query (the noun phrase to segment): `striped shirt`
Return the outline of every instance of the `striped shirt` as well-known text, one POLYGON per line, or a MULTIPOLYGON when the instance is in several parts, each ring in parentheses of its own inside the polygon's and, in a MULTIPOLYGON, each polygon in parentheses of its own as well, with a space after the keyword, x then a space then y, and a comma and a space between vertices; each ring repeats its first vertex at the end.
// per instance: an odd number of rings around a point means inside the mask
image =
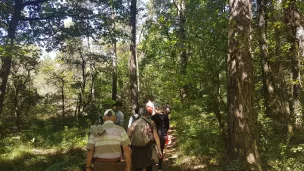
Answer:
POLYGON ((96 158, 105 158, 109 159, 118 158, 121 156, 121 146, 124 147, 130 144, 130 140, 127 135, 127 134, 123 127, 116 125, 111 121, 105 121, 103 125, 104 130, 105 128, 105 133, 100 136, 94 136, 91 134, 88 140, 87 144, 86 149, 91 149, 95 148, 94 154, 93 157, 96 158))

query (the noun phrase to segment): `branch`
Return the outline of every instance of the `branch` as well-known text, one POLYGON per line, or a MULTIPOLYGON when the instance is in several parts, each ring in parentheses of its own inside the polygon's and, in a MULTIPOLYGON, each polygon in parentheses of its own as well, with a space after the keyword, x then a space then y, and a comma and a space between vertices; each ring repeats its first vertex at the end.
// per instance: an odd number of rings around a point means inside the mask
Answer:
POLYGON ((31 1, 25 2, 21 5, 23 5, 23 7, 30 5, 40 5, 38 4, 43 3, 48 1, 50 0, 38 0, 34 1, 31 1))
POLYGON ((174 0, 173 1, 173 2, 179 13, 180 11, 180 10, 177 3, 179 3, 174 0))
MULTIPOLYGON (((46 20, 54 18, 72 17, 78 17, 77 15, 73 15, 63 14, 59 15, 61 14, 55 14, 55 13, 48 16, 42 17, 33 18, 23 17, 22 18, 21 16, 20 21, 33 21, 46 20)), ((98 15, 93 15, 91 16, 78 18, 81 19, 91 19, 97 16, 98 15)))
POLYGON ((52 15, 44 17, 33 18, 23 17, 19 20, 21 21, 33 21, 46 20, 58 17, 64 17, 62 16, 56 16, 55 14, 53 15, 52 15))

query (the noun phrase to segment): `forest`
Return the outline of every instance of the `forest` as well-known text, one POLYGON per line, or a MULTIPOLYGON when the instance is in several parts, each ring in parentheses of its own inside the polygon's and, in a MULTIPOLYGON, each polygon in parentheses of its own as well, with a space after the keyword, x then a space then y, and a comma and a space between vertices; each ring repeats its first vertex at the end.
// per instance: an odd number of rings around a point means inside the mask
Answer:
POLYGON ((119 100, 123 102, 123 111, 126 121, 131 116, 136 107, 144 105, 148 97, 154 96, 156 104, 162 105, 169 104, 171 108, 170 123, 176 142, 174 146, 174 157, 168 159, 169 171, 302 171, 304 167, 304 141, 302 105, 304 101, 302 96, 304 49, 304 0, 299 0, 0 0, 0 171, 53 171, 57 170, 76 171, 85 169, 86 147, 89 127, 95 123, 107 108, 119 100))

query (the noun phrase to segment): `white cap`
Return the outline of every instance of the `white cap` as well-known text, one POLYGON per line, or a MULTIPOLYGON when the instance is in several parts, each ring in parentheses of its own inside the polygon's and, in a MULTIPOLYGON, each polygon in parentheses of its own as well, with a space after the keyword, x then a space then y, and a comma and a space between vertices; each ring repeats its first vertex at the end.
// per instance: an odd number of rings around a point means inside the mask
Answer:
POLYGON ((104 112, 104 116, 111 116, 111 115, 115 116, 115 112, 111 109, 108 109, 104 112))

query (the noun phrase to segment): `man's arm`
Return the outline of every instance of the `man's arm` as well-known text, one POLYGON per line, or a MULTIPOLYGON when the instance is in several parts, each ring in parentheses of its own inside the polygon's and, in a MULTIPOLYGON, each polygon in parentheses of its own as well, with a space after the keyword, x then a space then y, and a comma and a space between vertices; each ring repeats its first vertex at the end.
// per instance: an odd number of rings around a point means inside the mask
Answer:
POLYGON ((133 121, 133 117, 131 116, 129 120, 128 126, 128 130, 130 128, 133 121))
POLYGON ((159 137, 157 131, 153 131, 154 138, 158 149, 158 154, 160 159, 162 156, 160 145, 160 142, 159 137))
POLYGON ((129 138, 131 138, 133 133, 134 127, 134 125, 132 123, 129 129, 128 127, 127 134, 129 138))
POLYGON ((87 152, 86 163, 86 171, 91 171, 91 165, 93 157, 94 152, 94 148, 90 149, 89 148, 87 152))
MULTIPOLYGON (((130 144, 131 143, 129 138, 125 130, 122 127, 121 142, 121 146, 123 147, 125 160, 126 162, 126 166, 125 171, 131 171, 131 154, 129 146, 130 144)), ((128 132, 129 134, 129 131, 128 132)))
POLYGON ((123 147, 125 160, 126 162, 126 166, 125 171, 131 171, 131 154, 130 149, 128 144, 127 146, 125 146, 123 147))

